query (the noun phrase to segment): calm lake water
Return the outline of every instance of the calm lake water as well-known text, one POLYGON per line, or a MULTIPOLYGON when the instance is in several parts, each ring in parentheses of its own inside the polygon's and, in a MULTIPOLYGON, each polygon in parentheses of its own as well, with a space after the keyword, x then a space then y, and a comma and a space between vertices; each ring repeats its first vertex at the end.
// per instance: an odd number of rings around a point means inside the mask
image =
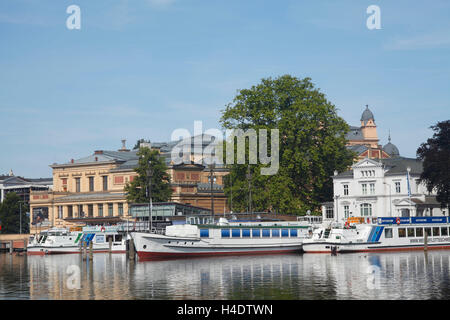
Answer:
POLYGON ((129 261, 125 254, 94 254, 93 261, 83 260, 77 255, 33 256, 12 256, 8 254, 0 254, 0 299, 63 299, 67 300, 106 299, 184 299, 188 300, 205 299, 404 299, 450 299, 450 251, 441 251, 370 254, 344 254, 333 256, 326 254, 302 254, 263 256, 244 256, 216 258, 187 259, 164 261, 129 261))

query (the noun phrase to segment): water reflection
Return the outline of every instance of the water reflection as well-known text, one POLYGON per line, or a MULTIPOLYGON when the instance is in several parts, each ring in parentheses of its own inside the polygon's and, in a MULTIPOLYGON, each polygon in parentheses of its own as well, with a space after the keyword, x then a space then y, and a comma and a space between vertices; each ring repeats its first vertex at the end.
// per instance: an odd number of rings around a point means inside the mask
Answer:
POLYGON ((419 252, 369 254, 324 255, 316 254, 207 258, 163 261, 129 261, 124 254, 95 254, 92 260, 82 260, 79 255, 39 256, 12 256, 8 254, 0 254, 0 299, 7 299, 163 299, 395 299, 446 299, 450 298, 449 279, 449 267, 450 251, 433 251, 426 254, 419 252), (79 268, 79 290, 70 286, 73 275, 69 270, 70 265, 79 268))

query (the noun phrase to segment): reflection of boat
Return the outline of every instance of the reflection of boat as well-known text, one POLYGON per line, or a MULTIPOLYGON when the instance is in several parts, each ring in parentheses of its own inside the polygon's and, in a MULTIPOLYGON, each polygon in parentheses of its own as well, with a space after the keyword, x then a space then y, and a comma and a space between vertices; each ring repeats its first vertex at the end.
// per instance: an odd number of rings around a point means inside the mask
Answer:
POLYGON ((291 222, 284 221, 268 222, 230 222, 222 217, 218 224, 206 225, 175 225, 166 227, 165 234, 146 233, 140 232, 132 233, 137 254, 141 259, 150 258, 165 258, 195 256, 226 255, 257 254, 296 252, 301 250, 303 241, 312 231, 312 227, 302 222, 295 221, 291 222))
POLYGON ((450 248, 450 234, 448 217, 419 217, 385 218, 379 218, 371 224, 357 224, 353 225, 349 224, 343 227, 339 225, 322 227, 315 230, 311 239, 304 240, 303 249, 306 252, 355 252, 378 251, 417 250, 424 249, 425 243, 428 249, 445 249, 450 248))
POLYGON ((72 231, 62 228, 54 228, 41 232, 38 236, 30 238, 27 248, 27 254, 32 255, 59 254, 80 253, 82 245, 86 244, 88 248, 91 241, 93 252, 109 252, 109 243, 111 240, 111 252, 116 253, 126 253, 126 240, 122 235, 118 233, 115 227, 98 227, 84 227, 82 231, 72 231))

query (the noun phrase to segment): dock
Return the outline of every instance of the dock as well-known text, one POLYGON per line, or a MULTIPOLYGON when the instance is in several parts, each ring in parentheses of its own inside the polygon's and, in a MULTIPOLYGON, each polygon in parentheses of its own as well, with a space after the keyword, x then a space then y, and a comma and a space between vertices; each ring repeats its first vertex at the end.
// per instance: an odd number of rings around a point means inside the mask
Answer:
POLYGON ((0 252, 6 253, 21 252, 26 251, 28 242, 28 240, 30 236, 29 234, 0 234, 0 252))

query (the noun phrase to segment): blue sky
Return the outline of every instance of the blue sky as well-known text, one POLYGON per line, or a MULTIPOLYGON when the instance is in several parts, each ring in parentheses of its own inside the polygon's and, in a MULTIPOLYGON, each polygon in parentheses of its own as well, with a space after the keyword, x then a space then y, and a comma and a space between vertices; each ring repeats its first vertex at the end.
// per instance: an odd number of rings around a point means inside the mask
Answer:
POLYGON ((117 150, 123 137, 131 148, 140 137, 156 141, 169 141, 173 130, 184 127, 193 133, 194 120, 202 120, 204 129, 219 128, 220 111, 232 100, 238 89, 248 88, 264 78, 290 74, 297 77, 310 77, 315 84, 339 110, 339 114, 351 125, 357 125, 366 103, 374 113, 381 145, 387 143, 388 130, 403 156, 414 157, 417 147, 433 134, 429 127, 439 121, 450 119, 450 2, 446 0, 423 1, 343 0, 278 1, 250 0, 95 0, 2 0, 0 4, 0 174, 13 170, 15 174, 28 177, 51 177, 50 165, 89 155, 96 149, 117 150), (374 4, 381 8, 381 30, 370 30, 366 27, 367 7, 374 4), (81 30, 66 29, 67 7, 74 4, 81 8, 81 30))

